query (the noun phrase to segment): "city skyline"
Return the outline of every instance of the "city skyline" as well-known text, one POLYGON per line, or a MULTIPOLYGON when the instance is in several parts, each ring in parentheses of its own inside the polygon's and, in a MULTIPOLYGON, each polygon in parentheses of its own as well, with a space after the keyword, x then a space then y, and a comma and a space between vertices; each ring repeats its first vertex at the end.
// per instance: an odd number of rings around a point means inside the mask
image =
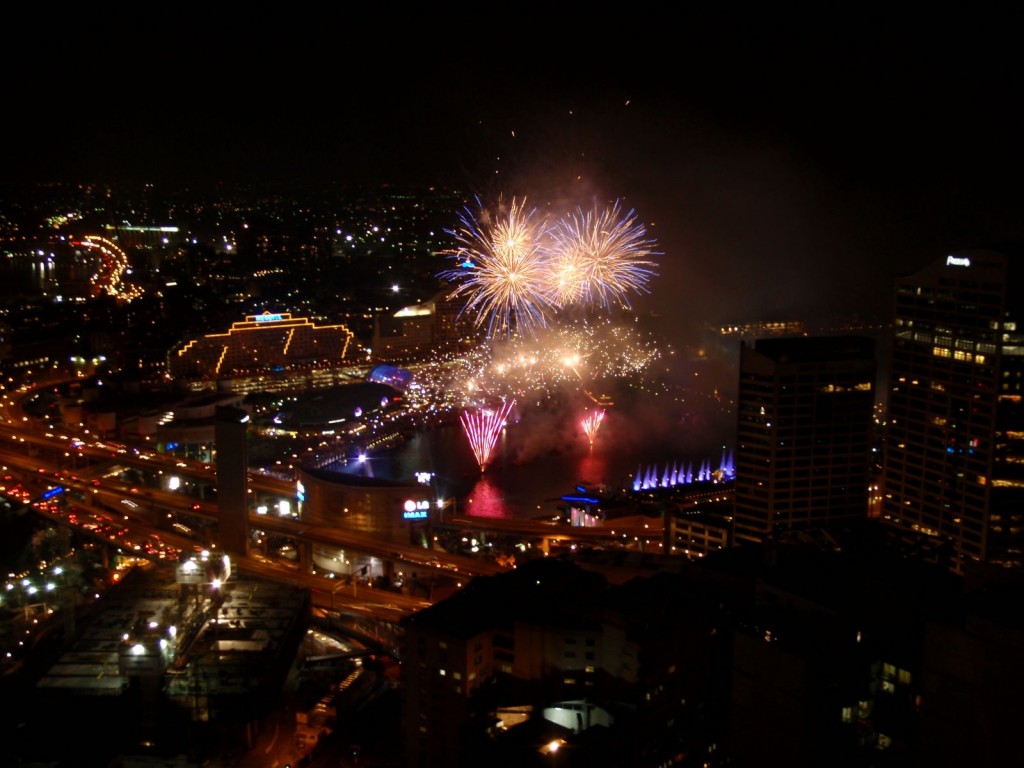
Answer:
POLYGON ((535 32, 543 57, 485 58, 473 47, 456 57, 438 37, 438 51, 395 44, 372 55, 363 45, 300 48, 285 22, 272 51, 235 41, 214 23, 188 46, 188 67, 173 23, 141 40, 126 34, 122 23, 116 46, 103 50, 69 34, 51 40, 62 56, 37 57, 14 85, 12 140, 0 181, 125 180, 184 188, 217 181, 258 182, 269 188, 356 182, 447 184, 492 202, 502 195, 560 209, 619 200, 635 211, 664 251, 661 276, 644 304, 671 322, 864 313, 887 316, 891 281, 950 251, 1022 239, 1018 178, 1023 158, 1015 140, 1022 126, 1011 105, 1019 68, 995 37, 902 36, 897 29, 865 35, 857 28, 812 35, 774 33, 740 24, 724 39, 687 28, 670 50, 656 33, 649 41, 600 37, 555 48, 555 31, 535 32), (60 98, 48 86, 64 77, 90 85, 77 99, 60 98))

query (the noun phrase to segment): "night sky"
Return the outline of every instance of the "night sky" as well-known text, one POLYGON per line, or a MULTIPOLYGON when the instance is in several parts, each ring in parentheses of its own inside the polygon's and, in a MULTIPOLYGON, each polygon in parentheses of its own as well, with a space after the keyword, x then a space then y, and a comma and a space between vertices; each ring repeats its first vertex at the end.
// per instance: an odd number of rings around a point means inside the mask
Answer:
POLYGON ((169 18, 132 20, 25 36, 5 48, 7 148, 0 180, 151 181, 159 185, 196 186, 214 181, 256 181, 272 185, 422 182, 451 185, 489 201, 525 195, 531 205, 561 209, 619 199, 648 225, 661 250, 661 273, 639 305, 682 320, 822 319, 855 311, 888 314, 893 278, 957 248, 1023 240, 1021 66, 1011 27, 993 18, 984 30, 952 19, 889 32, 885 17, 819 27, 812 35, 750 21, 741 25, 689 26, 686 19, 613 17, 604 20, 602 34, 520 18, 514 37, 493 22, 477 22, 473 33, 458 25, 403 18, 399 37, 386 19, 297 18, 169 18))

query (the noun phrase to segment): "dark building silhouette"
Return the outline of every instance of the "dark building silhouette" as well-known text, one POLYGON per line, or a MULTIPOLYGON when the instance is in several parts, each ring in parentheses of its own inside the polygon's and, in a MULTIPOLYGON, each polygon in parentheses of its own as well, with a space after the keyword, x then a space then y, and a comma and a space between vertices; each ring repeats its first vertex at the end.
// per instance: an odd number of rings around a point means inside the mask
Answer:
POLYGON ((818 527, 867 516, 876 361, 874 340, 864 336, 762 338, 751 347, 741 342, 738 404, 734 530, 735 542, 766 540, 778 531, 804 527, 818 527))
POLYGON ((750 601, 733 602, 732 689, 729 706, 728 764, 737 768, 768 765, 823 766, 1016 765, 1019 761, 1019 740, 1014 725, 1024 713, 1018 692, 1024 673, 1024 628, 1017 608, 1023 595, 1021 579, 981 590, 967 591, 964 580, 941 565, 920 560, 922 534, 904 534, 880 521, 868 520, 844 528, 792 531, 758 547, 715 554, 704 564, 719 569, 745 556, 746 564, 733 570, 750 588, 750 601))
POLYGON ((714 671, 709 663, 722 636, 708 622, 714 605, 681 574, 663 572, 610 587, 604 574, 548 557, 526 562, 514 570, 491 577, 478 577, 456 594, 403 620, 403 729, 407 766, 551 766, 659 766, 672 764, 677 754, 708 754, 706 718, 714 671))
POLYGON ((932 552, 933 538, 864 518, 842 524, 777 532, 771 541, 719 550, 675 572, 661 571, 612 584, 610 574, 590 564, 548 558, 524 562, 515 571, 475 579, 461 591, 402 621, 402 726, 407 766, 710 766, 738 768, 772 765, 813 768, 823 766, 1014 765, 1016 729, 1024 710, 1017 692, 1024 681, 1024 624, 1018 616, 1024 580, 1011 578, 973 591, 932 552))
POLYGON ((215 461, 217 482, 219 515, 218 538, 221 549, 231 555, 239 556, 247 554, 248 534, 248 459, 247 434, 249 423, 249 413, 243 409, 227 406, 218 406, 215 411, 215 461))
POLYGON ((1018 569, 1024 561, 1024 378, 1024 280, 1019 261, 1009 254, 986 249, 954 253, 896 281, 893 354, 884 471, 883 517, 895 525, 941 539, 952 547, 954 569, 962 573, 985 564, 1018 569))

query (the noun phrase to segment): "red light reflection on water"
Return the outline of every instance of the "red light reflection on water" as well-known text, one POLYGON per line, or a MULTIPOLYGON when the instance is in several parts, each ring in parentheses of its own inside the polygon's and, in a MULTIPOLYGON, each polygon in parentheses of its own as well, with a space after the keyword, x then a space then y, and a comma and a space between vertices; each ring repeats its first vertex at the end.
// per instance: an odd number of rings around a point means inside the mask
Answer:
POLYGON ((509 517, 504 491, 498 487, 492 484, 486 476, 481 476, 465 499, 465 514, 479 517, 494 518, 504 518, 509 517))
POLYGON ((605 484, 607 481, 608 461, 605 455, 601 453, 595 454, 592 449, 586 456, 581 459, 579 466, 579 479, 580 481, 593 486, 605 484))

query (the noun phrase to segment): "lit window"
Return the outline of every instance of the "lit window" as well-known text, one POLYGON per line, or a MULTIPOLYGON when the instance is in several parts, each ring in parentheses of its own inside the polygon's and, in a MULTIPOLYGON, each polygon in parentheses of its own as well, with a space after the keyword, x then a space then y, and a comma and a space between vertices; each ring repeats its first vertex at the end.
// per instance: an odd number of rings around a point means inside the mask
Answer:
POLYGON ((848 723, 852 722, 852 707, 847 706, 842 708, 841 713, 841 719, 843 723, 848 723))

